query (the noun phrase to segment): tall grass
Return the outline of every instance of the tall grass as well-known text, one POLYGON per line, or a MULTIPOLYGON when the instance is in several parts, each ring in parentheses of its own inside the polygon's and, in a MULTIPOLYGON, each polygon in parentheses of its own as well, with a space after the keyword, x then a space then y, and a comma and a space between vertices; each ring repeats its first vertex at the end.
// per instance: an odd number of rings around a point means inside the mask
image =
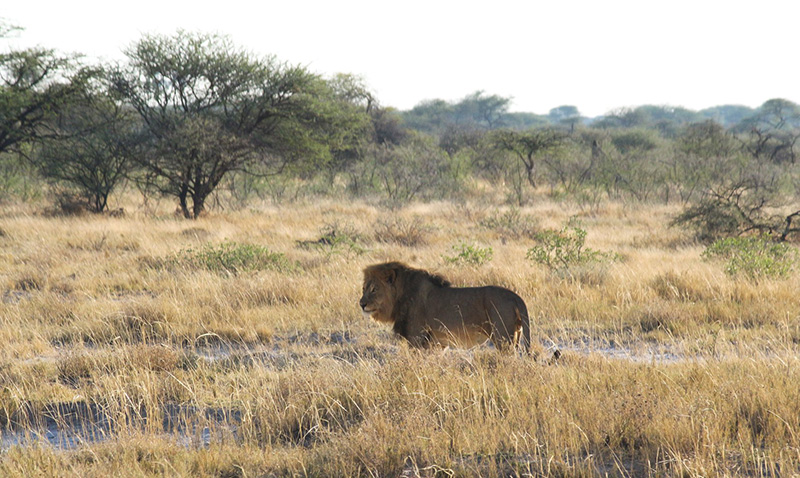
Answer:
POLYGON ((191 223, 164 216, 53 218, 0 211, 0 422, 4 437, 32 434, 51 421, 67 429, 73 419, 58 410, 89 410, 106 418, 98 436, 67 450, 40 443, 4 444, 0 465, 1 476, 665 476, 789 476, 800 473, 800 277, 793 271, 781 279, 743 280, 725 273, 724 265, 701 260, 703 248, 665 225, 673 210, 654 206, 633 211, 607 203, 580 218, 588 249, 618 252, 624 260, 606 264, 602 280, 568 280, 527 259, 534 228, 556 228, 580 212, 562 204, 542 203, 500 217, 503 230, 478 212, 466 221, 461 208, 440 204, 413 204, 391 214, 366 204, 327 203, 212 215, 191 223), (444 274, 457 286, 496 284, 515 289, 527 302, 538 360, 499 353, 492 349, 416 351, 395 339, 386 326, 364 320, 357 307, 362 267, 382 260, 400 260, 444 274), (346 224, 359 234, 359 254, 332 254, 329 247, 307 247, 329 224, 346 224), (472 268, 451 260, 453 244, 478 244, 492 251, 492 260, 472 268), (386 224, 410 225, 423 240, 407 241, 386 224), (545 348, 559 346, 562 359, 549 361, 545 348))

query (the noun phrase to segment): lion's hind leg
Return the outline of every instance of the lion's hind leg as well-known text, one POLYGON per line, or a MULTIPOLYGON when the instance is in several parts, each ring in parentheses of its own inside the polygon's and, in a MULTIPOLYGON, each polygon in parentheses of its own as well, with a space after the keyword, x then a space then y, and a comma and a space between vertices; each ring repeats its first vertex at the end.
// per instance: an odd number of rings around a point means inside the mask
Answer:
POLYGON ((524 354, 530 354, 531 350, 531 343, 530 322, 527 311, 527 307, 522 310, 515 306, 516 323, 515 338, 514 346, 524 354))
POLYGON ((503 351, 513 350, 518 340, 517 335, 516 327, 510 324, 511 321, 496 309, 492 312, 489 312, 489 321, 491 328, 490 338, 498 350, 503 351))
POLYGON ((512 307, 505 308, 502 312, 496 308, 488 313, 490 322, 492 326, 491 338, 499 350, 507 350, 511 351, 518 350, 524 354, 529 353, 530 347, 530 331, 526 309, 521 309, 516 305, 512 307))

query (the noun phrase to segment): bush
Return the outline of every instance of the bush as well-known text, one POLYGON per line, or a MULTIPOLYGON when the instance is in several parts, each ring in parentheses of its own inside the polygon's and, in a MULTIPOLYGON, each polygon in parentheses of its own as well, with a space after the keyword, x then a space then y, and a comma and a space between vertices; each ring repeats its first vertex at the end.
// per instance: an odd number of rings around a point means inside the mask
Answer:
POLYGON ((722 202, 706 199, 697 204, 687 208, 671 222, 671 226, 680 226, 687 225, 695 230, 696 238, 702 242, 709 243, 719 238, 738 234, 741 230, 743 221, 739 212, 736 208, 722 202))
POLYGON ((773 168, 768 168, 764 171, 756 164, 749 163, 741 167, 744 169, 732 175, 725 183, 711 188, 699 203, 687 208, 672 221, 671 225, 688 226, 696 230, 698 239, 707 243, 726 238, 756 233, 771 235, 781 241, 787 241, 791 235, 800 233, 800 227, 796 222, 800 215, 800 210, 792 208, 790 213, 785 216, 774 212, 783 209, 785 202, 783 191, 790 186, 786 184, 790 176, 779 172, 773 168))
POLYGON ((785 278, 794 268, 798 262, 798 254, 796 249, 784 242, 775 242, 768 236, 763 236, 727 238, 715 241, 703 252, 702 257, 707 260, 720 260, 725 261, 725 273, 732 277, 743 276, 752 280, 757 280, 767 278, 785 278))
POLYGON ((82 216, 91 210, 89 203, 81 196, 70 191, 61 189, 56 189, 53 196, 53 207, 49 208, 44 211, 45 215, 54 217, 59 216, 82 216))
POLYGON ((559 231, 553 230, 547 230, 536 233, 533 238, 539 243, 527 251, 527 258, 538 264, 547 266, 551 271, 561 271, 568 270, 573 267, 591 264, 600 264, 612 262, 619 259, 618 254, 611 252, 603 252, 584 247, 587 231, 576 226, 566 226, 559 231))
POLYGON ((483 248, 476 245, 462 243, 452 246, 452 250, 456 253, 454 256, 443 256, 445 262, 453 264, 463 264, 479 266, 491 261, 493 256, 493 249, 490 247, 483 248))
POLYGON ((343 253, 348 254, 361 255, 366 251, 364 247, 358 244, 363 241, 361 236, 352 225, 333 223, 326 225, 320 229, 320 238, 312 241, 298 241, 299 246, 306 249, 315 249, 323 253, 327 256, 343 253))
POLYGON ((295 269, 296 265, 289 261, 283 253, 273 252, 264 246, 231 242, 226 242, 219 245, 208 244, 199 249, 185 249, 178 253, 170 262, 177 264, 218 272, 233 274, 251 271, 267 270, 290 271, 295 269))
POLYGON ((351 185, 351 190, 363 189, 369 186, 377 189, 383 197, 383 201, 387 206, 395 208, 415 200, 425 200, 438 199, 460 194, 462 190, 463 172, 458 161, 451 158, 430 140, 418 135, 401 145, 390 145, 374 146, 368 149, 365 159, 356 168, 360 186, 351 185))
POLYGON ((525 215, 517 208, 512 207, 505 212, 501 214, 497 211, 491 216, 479 222, 480 226, 486 229, 492 230, 504 237, 515 239, 526 237, 530 238, 534 237, 538 227, 538 221, 533 217, 529 215, 525 215))
POLYGON ((396 216, 391 219, 383 219, 378 222, 375 232, 375 239, 380 242, 387 243, 394 243, 409 247, 413 247, 425 244, 427 240, 426 237, 430 231, 430 227, 426 226, 421 218, 415 217, 411 220, 406 220, 401 217, 396 216))
POLYGON ((612 136, 611 142, 617 150, 623 155, 631 153, 639 153, 654 150, 658 145, 657 134, 653 130, 639 129, 629 129, 617 133, 612 136))

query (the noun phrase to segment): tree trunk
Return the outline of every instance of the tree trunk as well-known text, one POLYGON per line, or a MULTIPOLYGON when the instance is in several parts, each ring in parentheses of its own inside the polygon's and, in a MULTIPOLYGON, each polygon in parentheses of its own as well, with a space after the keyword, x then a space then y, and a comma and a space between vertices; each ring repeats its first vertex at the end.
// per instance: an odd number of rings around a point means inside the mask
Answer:
POLYGON ((193 204, 193 219, 197 219, 204 211, 204 205, 206 197, 202 195, 198 194, 192 196, 193 204))
POLYGON ((185 219, 191 219, 192 215, 190 214, 187 201, 188 195, 188 188, 184 184, 181 189, 178 195, 180 208, 183 215, 185 219))
POLYGON ((97 213, 101 213, 107 208, 108 193, 96 193, 94 197, 94 210, 93 212, 97 213))
POLYGON ((198 219, 205 209, 205 202, 210 195, 214 188, 213 184, 195 184, 191 197, 192 199, 192 209, 193 219, 198 219))
POLYGON ((525 162, 525 166, 527 175, 527 180, 532 188, 536 189, 535 174, 535 165, 531 157, 530 162, 525 162))

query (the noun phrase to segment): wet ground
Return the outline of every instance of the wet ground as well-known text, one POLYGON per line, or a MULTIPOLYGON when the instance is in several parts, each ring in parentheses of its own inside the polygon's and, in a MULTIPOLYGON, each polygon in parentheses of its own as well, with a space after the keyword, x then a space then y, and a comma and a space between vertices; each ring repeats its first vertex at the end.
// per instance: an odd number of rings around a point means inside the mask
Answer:
POLYGON ((206 446, 221 435, 235 435, 241 420, 240 411, 230 409, 201 409, 190 405, 168 404, 159 407, 159 412, 151 413, 145 408, 110 411, 99 405, 80 401, 76 402, 48 404, 39 410, 25 405, 11 415, 0 434, 0 449, 4 450, 16 445, 48 444, 57 449, 72 449, 84 444, 102 441, 114 437, 122 431, 138 430, 159 431, 174 438, 187 446, 199 447, 206 446))
MULTIPOLYGON (((122 433, 141 432, 164 434, 189 447, 203 447, 224 436, 235 437, 241 421, 241 412, 235 409, 203 408, 186 404, 161 404, 155 411, 145 407, 121 409, 117 406, 112 408, 82 401, 65 403, 52 403, 43 406, 23 403, 9 415, 0 416, 0 451, 18 445, 46 444, 57 449, 65 450, 114 438, 122 433)), ((328 358, 354 363, 364 360, 382 362, 397 352, 398 345, 390 341, 380 346, 359 344, 350 334, 337 332, 329 335, 312 334, 282 338, 269 346, 253 348, 219 346, 201 347, 191 351, 197 359, 224 367, 261 366, 279 370, 309 359, 311 354, 317 359, 328 358), (321 351, 316 347, 299 352, 288 344, 329 345, 321 351)), ((543 344, 545 355, 543 362, 552 363, 557 354, 600 355, 612 360, 627 360, 639 363, 673 363, 687 359, 665 347, 641 346, 632 347, 603 341, 579 341, 557 346, 543 344)), ((470 356, 472 350, 451 350, 442 353, 462 353, 470 356)), ((39 360, 57 360, 53 355, 39 360)))

